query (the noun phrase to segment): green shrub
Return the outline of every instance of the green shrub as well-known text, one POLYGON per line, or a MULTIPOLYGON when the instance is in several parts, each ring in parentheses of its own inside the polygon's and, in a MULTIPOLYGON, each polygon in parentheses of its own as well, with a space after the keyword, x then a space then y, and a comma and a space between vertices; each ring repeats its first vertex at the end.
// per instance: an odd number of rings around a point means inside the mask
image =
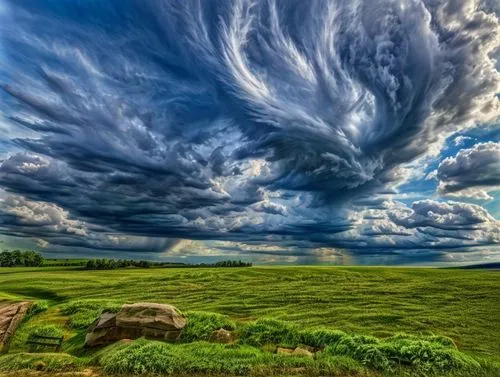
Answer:
POLYGON ((373 337, 359 336, 345 336, 336 345, 327 347, 324 352, 328 355, 346 355, 374 369, 385 371, 390 371, 397 367, 410 367, 421 372, 443 372, 451 370, 474 370, 479 368, 479 364, 471 357, 457 350, 448 343, 439 338, 433 340, 433 338, 422 339, 412 336, 405 336, 401 334, 381 341, 373 337))
POLYGON ((341 369, 337 362, 346 361, 346 371, 359 368, 361 364, 377 370, 389 372, 399 367, 408 368, 425 373, 440 373, 451 370, 477 370, 480 366, 473 358, 457 350, 452 340, 446 337, 436 336, 421 337, 398 334, 390 338, 381 340, 371 336, 357 335, 350 335, 340 331, 324 329, 310 330, 300 330, 295 326, 281 321, 265 319, 244 325, 240 332, 240 343, 261 347, 273 348, 269 345, 278 345, 286 347, 295 347, 299 345, 305 345, 319 348, 326 347, 323 352, 317 353, 318 363, 314 367, 327 373, 330 367, 336 370, 341 369))
POLYGON ((181 333, 181 338, 183 341, 190 342, 197 340, 208 340, 212 332, 221 328, 228 330, 235 330, 235 323, 229 319, 229 317, 216 313, 192 311, 193 312, 186 312, 187 322, 181 333))
POLYGON ((330 354, 345 355, 359 361, 363 364, 382 370, 390 370, 390 363, 386 356, 381 352, 377 346, 379 342, 377 338, 357 335, 350 336, 348 335, 339 340, 337 344, 332 346, 328 346, 325 350, 325 352, 330 354))

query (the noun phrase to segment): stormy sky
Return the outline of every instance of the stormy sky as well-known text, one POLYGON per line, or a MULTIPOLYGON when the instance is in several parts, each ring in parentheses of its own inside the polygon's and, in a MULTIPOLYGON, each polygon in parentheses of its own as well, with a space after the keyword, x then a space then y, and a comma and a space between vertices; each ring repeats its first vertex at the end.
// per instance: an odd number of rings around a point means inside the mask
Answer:
POLYGON ((500 8, 495 1, 453 0, 310 0, 0 0, 0 248, 35 248, 49 257, 98 256, 196 262, 223 259, 244 259, 260 263, 429 264, 494 262, 500 260, 500 8))

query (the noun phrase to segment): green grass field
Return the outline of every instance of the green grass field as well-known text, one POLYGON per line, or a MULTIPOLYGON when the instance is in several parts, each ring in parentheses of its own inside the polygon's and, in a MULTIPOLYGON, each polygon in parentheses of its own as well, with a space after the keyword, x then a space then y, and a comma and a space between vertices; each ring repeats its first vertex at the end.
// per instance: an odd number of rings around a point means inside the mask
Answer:
MULTIPOLYGON (((58 267, 41 268, 0 268, 0 299, 26 299, 34 301, 44 300, 49 309, 35 315, 19 329, 8 356, 13 359, 16 352, 25 352, 24 340, 32 326, 51 324, 63 328, 66 340, 63 349, 68 353, 79 357, 71 358, 70 364, 83 365, 91 358, 81 347, 85 325, 100 313, 100 305, 111 306, 134 302, 147 301, 173 304, 184 312, 203 311, 223 314, 242 326, 246 323, 265 318, 282 320, 303 330, 326 328, 356 334, 385 338, 401 333, 425 337, 436 335, 450 337, 463 353, 489 365, 488 370, 477 373, 482 376, 492 376, 497 373, 500 360, 500 274, 494 271, 408 268, 328 267, 262 267, 227 269, 130 269, 106 271, 88 271, 58 267), (100 304, 92 306, 88 302, 100 304)), ((182 360, 182 355, 193 359, 203 352, 209 357, 219 345, 198 344, 196 350, 190 345, 138 344, 126 351, 110 347, 101 359, 103 364, 120 359, 112 352, 161 352, 171 354, 172 360, 182 360)), ((280 375, 280 368, 287 373, 310 368, 301 361, 266 359, 267 355, 255 356, 253 348, 245 348, 236 356, 225 352, 236 352, 232 350, 219 349, 229 359, 243 357, 234 365, 248 365, 253 375, 259 370, 245 360, 250 359, 273 365, 274 373, 280 375)), ((327 359, 339 376, 355 375, 421 375, 400 370, 398 374, 362 369, 346 360, 327 359)), ((205 369, 197 364, 192 373, 206 371, 225 372, 224 366, 205 369)), ((0 358, 0 369, 7 370, 17 362, 0 358)), ((243 374, 236 367, 234 374, 243 374)), ((173 369, 178 375, 183 369, 173 369)), ((110 372, 121 372, 110 367, 110 372)))

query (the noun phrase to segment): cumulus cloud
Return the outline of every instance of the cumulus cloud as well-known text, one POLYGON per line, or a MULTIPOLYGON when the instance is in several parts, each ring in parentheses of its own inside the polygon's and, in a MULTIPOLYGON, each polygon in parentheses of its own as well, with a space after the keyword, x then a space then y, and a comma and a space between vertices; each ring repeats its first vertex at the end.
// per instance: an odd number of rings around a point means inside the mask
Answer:
MULTIPOLYGON (((57 3, 7 1, 6 12, 0 14, 0 41, 5 61, 0 76, 4 85, 0 110, 8 119, 10 129, 28 132, 7 139, 16 146, 0 164, 0 186, 30 202, 52 205, 91 228, 88 234, 99 234, 97 247, 113 247, 113 239, 138 240, 133 246, 161 250, 178 238, 240 242, 261 241, 277 236, 277 242, 309 242, 312 248, 344 246, 358 250, 371 243, 355 233, 359 226, 349 215, 351 203, 392 190, 411 175, 404 166, 440 148, 440 143, 453 133, 480 123, 498 121, 500 77, 492 57, 498 45, 500 25, 492 7, 470 0, 393 2, 389 1, 252 1, 242 0, 170 2, 164 0, 80 2, 61 0, 57 3)), ((362 231, 382 244, 406 235, 413 226, 400 220, 375 220, 362 231)), ((465 182, 456 175, 446 175, 436 172, 449 193, 465 182)), ((5 230, 40 238, 16 223, 3 226, 5 230)))
POLYGON ((493 223, 497 223, 488 212, 483 208, 477 205, 457 202, 438 202, 431 200, 421 200, 413 203, 412 208, 407 210, 395 211, 391 216, 394 222, 409 228, 421 227, 425 226, 448 230, 462 229, 466 227, 476 228, 476 225, 493 223))
POLYGON ((55 204, 29 201, 19 196, 10 196, 0 201, 0 210, 4 217, 1 223, 4 226, 9 226, 16 225, 20 228, 35 228, 35 231, 43 234, 46 232, 58 234, 65 233, 81 236, 88 236, 88 231, 84 222, 69 218, 69 213, 55 204))
POLYGON ((480 246, 494 245, 500 243, 500 222, 492 217, 483 207, 473 204, 449 201, 441 202, 426 199, 414 202, 410 208, 398 201, 386 201, 384 208, 374 209, 359 209, 350 213, 350 217, 355 225, 350 231, 338 234, 336 238, 338 246, 354 243, 367 250, 373 249, 406 250, 413 250, 444 251, 458 248, 465 249, 480 246))
POLYGON ((439 192, 444 195, 448 195, 477 197, 483 199, 492 199, 486 192, 500 188, 500 143, 491 142, 475 144, 472 148, 460 150, 455 156, 444 159, 438 167, 436 176, 439 181, 439 192))
POLYGON ((21 236, 29 235, 34 238, 37 245, 44 249, 54 246, 75 246, 96 249, 131 251, 144 251, 161 252, 169 249, 177 244, 180 240, 161 238, 134 236, 119 234, 108 229, 73 218, 67 211, 52 203, 32 201, 18 195, 8 195, 0 200, 0 231, 4 234, 11 236, 21 236))

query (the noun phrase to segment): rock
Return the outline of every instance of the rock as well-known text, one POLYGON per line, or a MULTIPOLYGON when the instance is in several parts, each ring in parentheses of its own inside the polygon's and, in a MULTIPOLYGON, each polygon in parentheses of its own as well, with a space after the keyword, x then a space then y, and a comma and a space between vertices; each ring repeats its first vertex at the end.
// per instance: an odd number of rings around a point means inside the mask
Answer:
POLYGON ((294 356, 314 357, 314 353, 304 347, 289 348, 279 347, 276 349, 276 353, 281 354, 293 355, 294 356))
POLYGON ((37 371, 41 371, 46 369, 47 366, 46 363, 41 360, 39 360, 34 363, 34 366, 37 371))
POLYGON ((279 354, 293 354, 293 353, 295 350, 291 348, 278 347, 276 350, 276 353, 279 354))
POLYGON ((121 339, 119 336, 119 330, 116 325, 116 314, 112 313, 104 312, 89 328, 86 335, 85 341, 85 345, 91 347, 105 344, 121 339))
POLYGON ((174 306, 162 304, 150 303, 138 303, 134 304, 124 304, 116 316, 116 325, 119 327, 143 327, 160 330, 180 330, 185 326, 186 322, 185 318, 174 306))
POLYGON ((233 333, 232 332, 222 328, 221 329, 215 330, 210 336, 209 340, 212 342, 221 343, 225 344, 234 342, 235 338, 233 333))
POLYGON ((185 318, 174 306, 152 303, 136 303, 138 304, 124 305, 118 313, 102 313, 101 315, 88 330, 85 341, 85 345, 91 347, 105 344, 124 339, 136 339, 142 337, 172 341, 177 341, 180 337, 180 332, 187 322, 185 318))
POLYGON ((2 302, 0 305, 0 351, 6 351, 10 340, 14 334, 18 326, 21 322, 31 304, 28 302, 2 302))
POLYGON ((298 347, 293 350, 293 355, 298 356, 310 357, 311 359, 314 355, 314 353, 307 349, 302 347, 298 347))

